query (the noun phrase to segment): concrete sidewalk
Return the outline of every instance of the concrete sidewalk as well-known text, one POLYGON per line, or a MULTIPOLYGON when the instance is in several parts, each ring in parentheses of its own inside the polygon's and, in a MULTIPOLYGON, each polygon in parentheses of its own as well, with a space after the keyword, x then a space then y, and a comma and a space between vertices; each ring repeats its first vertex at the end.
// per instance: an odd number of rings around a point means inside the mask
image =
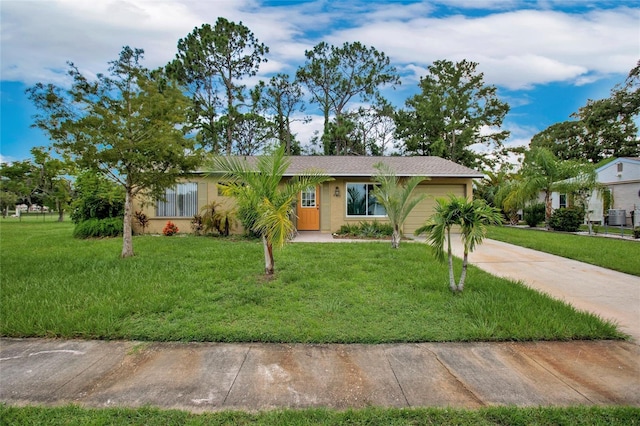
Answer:
POLYGON ((640 347, 629 342, 605 341, 498 343, 441 343, 362 345, 320 345, 110 342, 100 341, 68 341, 44 339, 0 339, 0 401, 10 404, 64 405, 72 403, 87 407, 130 407, 151 406, 197 412, 228 409, 253 411, 266 409, 324 407, 339 409, 375 406, 390 407, 446 407, 469 408, 503 405, 528 406, 613 405, 640 406, 640 347))

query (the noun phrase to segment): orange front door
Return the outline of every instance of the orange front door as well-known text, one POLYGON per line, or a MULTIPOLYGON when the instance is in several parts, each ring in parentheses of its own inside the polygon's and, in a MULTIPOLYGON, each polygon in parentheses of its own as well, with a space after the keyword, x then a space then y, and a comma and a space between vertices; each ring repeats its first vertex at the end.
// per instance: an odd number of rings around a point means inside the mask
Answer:
POLYGON ((320 230, 319 211, 319 187, 310 187, 299 194, 297 206, 297 214, 298 218, 297 227, 298 230, 320 230))

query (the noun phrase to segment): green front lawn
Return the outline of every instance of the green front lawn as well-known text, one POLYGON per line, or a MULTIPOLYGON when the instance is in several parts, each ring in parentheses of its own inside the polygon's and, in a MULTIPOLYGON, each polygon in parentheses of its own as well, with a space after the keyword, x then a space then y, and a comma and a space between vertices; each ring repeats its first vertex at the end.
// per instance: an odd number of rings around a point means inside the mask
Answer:
POLYGON ((488 234, 489 238, 533 249, 553 254, 634 275, 640 276, 640 241, 570 234, 523 228, 505 227, 491 227, 488 234))
POLYGON ((11 407, 0 404, 0 423, 8 426, 29 424, 48 425, 179 425, 352 425, 528 425, 604 425, 608 426, 623 425, 628 426, 640 424, 640 409, 633 407, 593 407, 537 408, 495 407, 470 411, 457 409, 429 408, 393 409, 373 408, 339 411, 325 409, 277 410, 254 413, 228 411, 197 414, 174 410, 159 410, 150 408, 132 409, 113 408, 107 409, 88 409, 72 406, 56 408, 36 407, 11 407))
POLYGON ((142 236, 134 238, 135 258, 119 259, 121 239, 77 240, 71 237, 72 225, 68 223, 12 223, 2 221, 0 231, 1 256, 0 333, 4 336, 41 336, 70 338, 172 341, 363 343, 445 341, 576 339, 617 339, 623 337, 613 325, 513 282, 494 277, 476 268, 470 267, 465 293, 453 296, 448 289, 447 265, 435 262, 425 244, 405 243, 397 251, 382 243, 292 244, 275 253, 277 275, 271 280, 264 280, 262 247, 259 242, 235 241, 189 236, 142 236))

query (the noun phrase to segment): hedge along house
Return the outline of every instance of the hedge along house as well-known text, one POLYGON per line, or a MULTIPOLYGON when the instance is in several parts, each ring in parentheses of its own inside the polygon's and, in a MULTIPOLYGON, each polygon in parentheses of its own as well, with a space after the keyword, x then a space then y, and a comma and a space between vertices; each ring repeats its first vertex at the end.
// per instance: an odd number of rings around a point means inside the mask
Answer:
MULTIPOLYGON (((427 194, 426 198, 413 209, 405 222, 402 230, 405 235, 412 234, 433 212, 436 199, 452 194, 472 199, 472 179, 484 177, 482 173, 439 157, 303 156, 289 157, 291 163, 284 178, 286 179, 312 169, 321 171, 334 179, 299 193, 294 220, 298 231, 320 231, 324 233, 336 232, 342 225, 376 221, 387 222, 386 212, 371 194, 375 184, 373 178, 377 171, 373 166, 381 162, 387 164, 399 178, 417 176, 423 176, 427 178, 414 190, 414 194, 427 194)), ((222 209, 228 210, 234 208, 234 199, 221 195, 215 173, 196 172, 166 192, 165 199, 143 207, 138 201, 135 205, 135 210, 144 212, 150 220, 146 232, 161 233, 164 226, 169 220, 176 224, 182 233, 192 232, 191 221, 195 214, 199 214, 204 206, 212 202, 219 203, 222 209)), ((251 166, 255 161, 256 157, 246 156, 246 160, 251 166)), ((139 224, 133 223, 134 229, 141 231, 139 224)), ((242 232, 241 227, 236 227, 232 232, 242 232)))

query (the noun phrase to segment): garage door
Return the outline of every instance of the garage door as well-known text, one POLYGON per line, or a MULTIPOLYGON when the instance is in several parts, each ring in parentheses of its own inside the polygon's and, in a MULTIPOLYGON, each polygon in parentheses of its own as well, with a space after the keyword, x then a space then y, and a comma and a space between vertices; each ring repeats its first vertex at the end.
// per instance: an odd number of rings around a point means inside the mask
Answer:
POLYGON ((414 194, 427 194, 427 198, 421 201, 411 212, 405 221, 403 230, 404 234, 413 234, 417 228, 421 227, 434 212, 434 208, 437 198, 447 198, 450 194, 465 197, 465 185, 452 185, 420 185, 414 189, 414 194))

